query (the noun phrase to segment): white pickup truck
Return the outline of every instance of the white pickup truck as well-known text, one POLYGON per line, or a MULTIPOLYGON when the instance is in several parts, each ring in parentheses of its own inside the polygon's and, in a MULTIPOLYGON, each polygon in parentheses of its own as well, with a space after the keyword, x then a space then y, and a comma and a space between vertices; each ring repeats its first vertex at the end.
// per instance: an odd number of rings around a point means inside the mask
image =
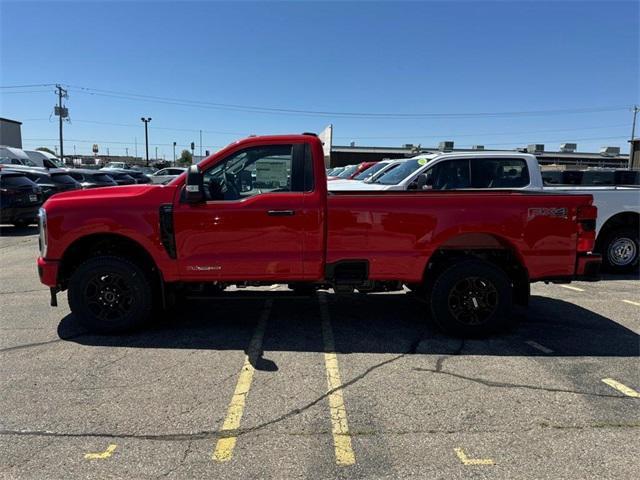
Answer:
POLYGON ((425 154, 395 162, 390 165, 370 182, 343 180, 329 182, 329 191, 378 190, 400 191, 411 190, 499 189, 565 192, 580 194, 588 193, 593 195, 594 203, 598 208, 596 251, 603 255, 603 266, 608 272, 625 273, 637 270, 639 261, 640 199, 640 187, 544 186, 538 161, 534 155, 516 152, 477 152, 425 154))

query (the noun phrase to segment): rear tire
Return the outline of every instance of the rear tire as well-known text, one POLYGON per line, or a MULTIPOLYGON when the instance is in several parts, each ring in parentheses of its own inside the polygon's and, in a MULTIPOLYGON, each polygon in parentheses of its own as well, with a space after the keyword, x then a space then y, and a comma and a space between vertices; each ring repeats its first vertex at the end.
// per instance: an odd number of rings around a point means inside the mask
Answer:
POLYGON ((637 230, 631 227, 624 227, 612 231, 606 234, 603 240, 602 245, 603 266, 606 271, 612 273, 629 273, 638 269, 639 259, 639 234, 637 230))
POLYGON ((92 332, 104 334, 120 333, 136 329, 145 324, 151 315, 153 294, 149 280, 138 266, 126 259, 113 256, 102 256, 89 259, 79 266, 71 277, 69 284, 68 300, 71 310, 82 325, 92 332))
POLYGON ((490 263, 479 260, 464 260, 453 265, 439 275, 435 280, 428 299, 434 320, 445 332, 458 336, 471 337, 483 336, 504 328, 508 323, 513 301, 513 291, 510 279, 503 270, 490 263))

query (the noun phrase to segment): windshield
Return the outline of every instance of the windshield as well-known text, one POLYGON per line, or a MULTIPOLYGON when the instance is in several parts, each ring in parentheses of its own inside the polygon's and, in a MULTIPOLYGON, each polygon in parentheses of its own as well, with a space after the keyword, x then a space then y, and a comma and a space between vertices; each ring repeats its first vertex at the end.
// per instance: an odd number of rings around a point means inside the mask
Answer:
POLYGON ((354 179, 357 180, 364 180, 371 177, 376 173, 381 170, 389 164, 387 163, 379 162, 355 176, 354 179))
POLYGON ((331 176, 336 176, 341 172, 343 171, 345 167, 335 167, 330 171, 328 175, 331 176))
POLYGON ((396 185, 398 184, 407 177, 426 164, 426 159, 422 158, 418 159, 414 159, 403 162, 391 171, 385 173, 377 179, 372 182, 373 183, 385 185, 396 185))
POLYGON ((350 165, 352 166, 347 166, 338 176, 338 178, 348 178, 357 170, 358 166, 356 165, 350 165))
POLYGON ((75 184, 76 180, 67 174, 63 173, 59 173, 61 174, 52 174, 51 177, 52 178, 54 182, 62 184, 75 184))
POLYGON ((92 175, 93 180, 96 181, 101 182, 112 183, 113 180, 111 176, 104 174, 94 174, 96 175, 92 175))

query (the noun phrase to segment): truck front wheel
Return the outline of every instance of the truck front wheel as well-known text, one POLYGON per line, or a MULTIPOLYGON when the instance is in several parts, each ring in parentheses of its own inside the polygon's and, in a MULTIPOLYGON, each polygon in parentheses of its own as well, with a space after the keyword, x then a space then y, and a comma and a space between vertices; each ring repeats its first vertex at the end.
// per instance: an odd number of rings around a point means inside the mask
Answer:
POLYGON ((91 332, 106 334, 119 333, 137 328, 146 322, 150 315, 152 307, 152 289, 149 281, 142 270, 138 266, 126 259, 113 256, 102 256, 89 259, 79 266, 71 277, 68 290, 68 300, 70 308, 79 322, 91 332))
POLYGON ((453 265, 438 276, 431 289, 429 301, 433 318, 442 329, 451 334, 462 336, 477 336, 489 334, 503 327, 507 324, 511 310, 513 293, 510 279, 504 271, 490 263, 479 260, 464 260, 453 265))

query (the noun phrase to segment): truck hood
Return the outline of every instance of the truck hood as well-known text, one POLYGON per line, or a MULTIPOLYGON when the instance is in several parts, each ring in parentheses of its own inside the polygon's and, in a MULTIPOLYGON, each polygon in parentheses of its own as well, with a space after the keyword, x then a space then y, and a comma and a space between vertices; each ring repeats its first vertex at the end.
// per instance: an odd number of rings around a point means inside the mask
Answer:
POLYGON ((54 200, 61 200, 63 201, 89 199, 99 199, 106 200, 127 197, 133 197, 144 194, 149 191, 158 188, 163 188, 163 185, 143 184, 135 185, 104 187, 81 190, 75 190, 57 194, 54 200))

